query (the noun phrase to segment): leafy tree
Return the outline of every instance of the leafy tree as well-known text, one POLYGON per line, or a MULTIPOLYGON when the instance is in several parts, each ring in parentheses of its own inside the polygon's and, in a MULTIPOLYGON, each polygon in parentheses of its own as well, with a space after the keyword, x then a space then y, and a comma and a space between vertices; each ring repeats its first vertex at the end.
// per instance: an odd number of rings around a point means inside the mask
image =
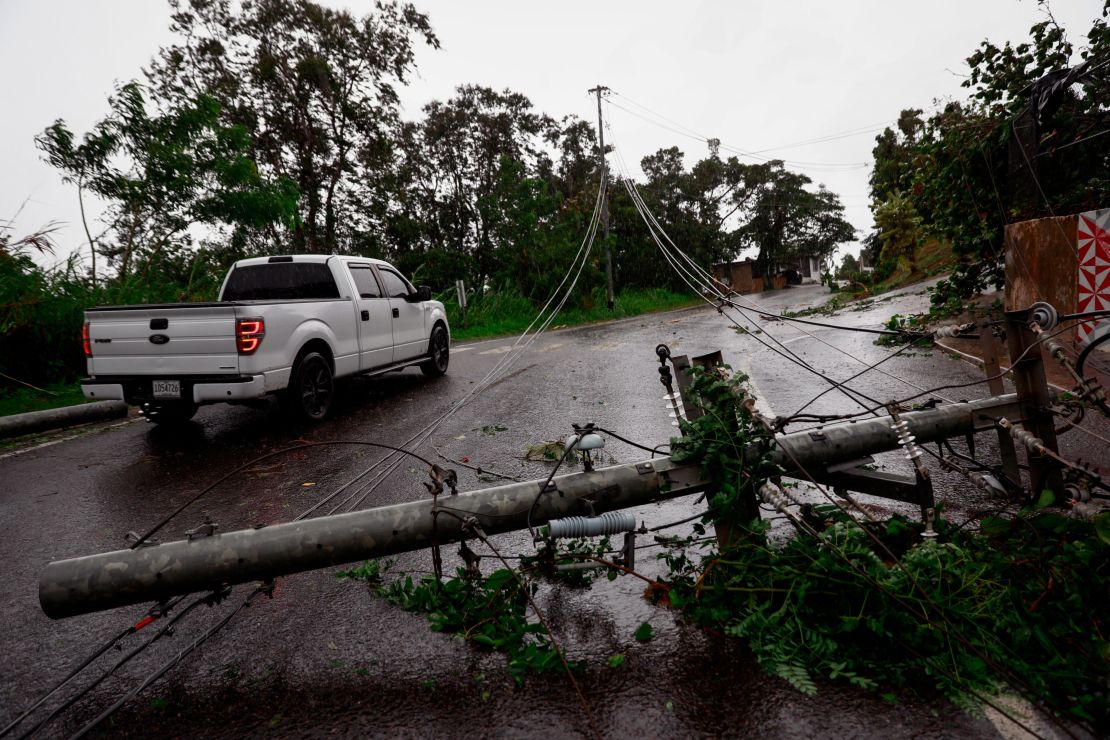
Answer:
POLYGON ((891 193, 908 189, 911 181, 915 150, 924 126, 921 109, 908 109, 902 111, 897 122, 897 131, 889 127, 876 137, 876 145, 873 149, 874 165, 869 181, 871 197, 876 202, 884 201, 891 193))
POLYGON ((860 263, 858 259, 849 252, 843 257, 837 273, 837 279, 849 279, 861 272, 860 263))
POLYGON ((499 198, 479 202, 502 185, 503 163, 505 159, 520 163, 521 171, 550 177, 553 169, 549 154, 544 145, 545 138, 554 135, 555 124, 549 117, 536 112, 526 96, 506 90, 502 92, 468 84, 458 88, 455 96, 444 102, 434 101, 424 107, 424 120, 408 128, 404 141, 405 175, 414 198, 414 214, 426 229, 423 240, 409 245, 410 250, 437 246, 469 255, 473 259, 474 281, 479 285, 498 271, 494 256, 498 247, 493 225, 513 218, 495 211, 499 198))
POLYGON ((161 50, 146 73, 160 101, 174 106, 203 93, 220 102, 224 121, 246 127, 255 159, 265 174, 288 176, 299 187, 298 219, 288 235, 275 230, 255 236, 254 242, 295 251, 381 251, 395 194, 392 174, 395 132, 399 124, 397 87, 413 69, 416 45, 421 42, 439 48, 428 18, 409 4, 378 1, 374 13, 361 18, 305 0, 257 0, 237 5, 227 0, 171 0, 174 10, 172 28, 182 40, 161 50))
POLYGON ((893 263, 901 261, 906 263, 912 274, 916 266, 916 252, 922 241, 921 220, 911 201, 900 193, 891 193, 874 211, 875 222, 882 246, 880 256, 880 260, 893 263))
POLYGON ((1013 221, 1078 212, 1105 206, 1110 192, 1110 149, 1102 136, 1110 127, 1110 75, 1105 64, 1110 58, 1110 2, 1106 2, 1087 34, 1088 44, 1077 51, 1043 2, 1046 18, 1031 27, 1028 40, 1015 44, 984 41, 968 59, 967 102, 951 102, 918 127, 903 128, 900 139, 889 130, 877 139, 875 168, 871 180, 875 209, 893 192, 905 193, 920 217, 924 233, 951 245, 959 261, 952 276, 934 292, 934 302, 943 304, 951 297, 968 297, 989 284, 1002 285, 1003 228, 1013 221), (1046 75, 1061 78, 1070 66, 1087 62, 1070 76, 1076 78, 1042 110, 1031 111, 1031 94, 1046 75), (1015 141, 1015 130, 1034 130, 1029 153, 1015 141))
POLYGON ((298 193, 294 184, 286 178, 262 178, 249 155, 250 139, 244 127, 222 123, 219 104, 206 94, 161 114, 150 114, 142 87, 134 82, 122 86, 110 100, 110 113, 78 142, 63 120, 57 121, 35 140, 49 163, 60 170, 65 180, 77 184, 79 197, 87 190, 108 204, 103 218, 105 232, 97 239, 90 238, 92 248, 108 257, 122 283, 128 279, 138 263, 146 280, 153 269, 164 277, 166 269, 190 270, 191 259, 184 252, 193 244, 190 228, 197 224, 230 228, 233 243, 243 234, 291 221, 298 193))
MULTIPOLYGON (((525 176, 523 164, 505 157, 502 161, 499 183, 492 193, 480 199, 479 208, 490 225, 491 235, 495 245, 494 260, 500 268, 494 276, 496 284, 514 286, 523 296, 541 302, 553 292, 573 261, 586 228, 588 213, 583 213, 580 221, 569 218, 574 212, 559 212, 560 198, 543 180, 525 176)), ((601 270, 584 270, 578 282, 580 295, 590 295, 593 287, 600 283, 601 270)))
POLYGON ((855 230, 843 217, 844 210, 837 195, 822 187, 815 194, 805 188, 813 182, 807 176, 786 170, 781 160, 774 160, 749 167, 748 182, 752 192, 740 234, 745 244, 759 248, 757 260, 765 274, 770 274, 778 267, 800 256, 811 255, 827 260, 839 245, 854 238, 855 230))

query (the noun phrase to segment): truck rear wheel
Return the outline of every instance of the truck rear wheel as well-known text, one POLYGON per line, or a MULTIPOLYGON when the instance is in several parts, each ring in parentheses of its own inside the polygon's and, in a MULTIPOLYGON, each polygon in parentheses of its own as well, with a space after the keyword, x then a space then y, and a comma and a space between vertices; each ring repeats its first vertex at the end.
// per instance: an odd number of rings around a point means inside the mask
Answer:
POLYGON ((420 365, 420 369, 427 377, 442 377, 447 371, 449 363, 449 341, 447 332, 443 324, 438 324, 434 328, 429 341, 429 359, 420 365))
POLYGON ((309 352, 300 358, 290 377, 290 382, 283 399, 288 410, 295 418, 314 423, 323 421, 329 413, 335 393, 334 377, 328 359, 319 352, 309 352))
POLYGON ((182 424, 192 419, 198 409, 197 404, 189 401, 157 403, 146 402, 141 405, 142 414, 151 422, 162 425, 182 424))

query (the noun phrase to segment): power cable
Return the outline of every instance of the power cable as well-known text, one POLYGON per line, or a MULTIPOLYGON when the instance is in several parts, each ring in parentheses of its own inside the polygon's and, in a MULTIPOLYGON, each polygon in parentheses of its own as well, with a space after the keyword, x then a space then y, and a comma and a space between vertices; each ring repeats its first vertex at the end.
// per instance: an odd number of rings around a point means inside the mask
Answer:
POLYGON ((660 447, 669 447, 669 444, 665 443, 651 447, 641 444, 632 441, 610 430, 598 426, 597 430, 622 442, 636 448, 655 454, 659 451, 660 447))
MULTIPOLYGON (((699 291, 684 276, 683 281, 705 299, 703 293, 709 293, 717 295, 720 300, 726 303, 739 313, 743 313, 743 309, 733 301, 729 300, 719 289, 714 278, 698 265, 680 248, 673 242, 648 208, 633 181, 626 176, 624 181, 635 206, 648 226, 649 232, 672 267, 676 267, 663 244, 652 229, 652 224, 676 253, 680 255, 690 267, 694 273, 700 275, 700 280, 693 277, 693 282, 699 282, 703 289, 699 291)), ((795 357, 802 366, 826 379, 836 388, 835 382, 815 369, 787 348, 782 342, 778 341, 770 331, 763 329, 767 336, 784 350, 795 357)), ((804 329, 799 329, 803 333, 818 342, 844 355, 861 364, 867 364, 855 355, 820 338, 804 329)), ((879 372, 903 384, 920 389, 919 385, 898 376, 879 370, 879 372)), ((754 310, 764 312, 764 308, 756 302, 744 299, 746 302, 754 306, 754 310)), ((627 170, 627 166, 624 161, 619 149, 614 146, 615 151, 625 170, 627 170)), ((787 321, 792 321, 791 317, 781 316, 771 313, 777 317, 787 321)), ((678 269, 681 278, 683 273, 692 277, 689 271, 678 269)), ((877 404, 877 401, 862 394, 858 394, 867 400, 877 404)), ((841 390, 847 395, 850 393, 841 386, 841 390)), ((767 346, 765 342, 755 337, 757 341, 767 346)), ((878 363, 869 367, 874 370, 878 363)), ((751 318, 747 317, 750 322, 755 323, 751 318)), ((877 330, 866 330, 870 333, 877 330)), ((905 336, 906 332, 901 334, 905 336)))
MULTIPOLYGON (((167 623, 146 641, 131 650, 82 689, 53 710, 19 739, 24 740, 34 735, 55 718, 85 696, 118 670, 167 634, 171 634, 174 626, 194 609, 203 604, 215 603, 223 592, 223 590, 198 598, 188 604, 166 622, 167 623)), ((178 602, 185 597, 178 597, 178 602)))
MULTIPOLYGON (((849 171, 861 169, 869 165, 865 162, 857 163, 837 163, 807 162, 778 159, 783 165, 796 169, 828 173, 840 171, 849 171)), ((677 135, 683 136, 702 143, 708 144, 710 140, 700 136, 690 134, 670 126, 660 123, 607 99, 607 105, 617 108, 631 115, 677 135)), ((766 163, 777 159, 756 154, 721 143, 720 148, 740 156, 766 163)))
POLYGON ((139 631, 158 619, 164 616, 178 603, 185 597, 179 596, 171 599, 150 609, 145 616, 110 639, 86 658, 67 674, 64 678, 0 731, 0 738, 10 732, 51 697, 76 677, 106 652, 117 645, 125 638, 139 631))
POLYGON ((218 622, 198 637, 140 683, 72 736, 70 740, 78 740, 84 737, 102 722, 110 717, 130 700, 170 670, 197 648, 223 628, 256 597, 261 594, 272 595, 272 584, 266 584, 256 588, 239 604, 218 622))
POLYGON ((58 691, 66 685, 94 661, 117 644, 123 639, 134 632, 133 626, 129 626, 112 638, 86 658, 65 677, 1 730, 0 731, 0 738, 9 733, 58 691))
MULTIPOLYGON (((607 103, 647 122, 674 133, 708 144, 713 138, 679 123, 616 91, 611 91, 615 95, 656 117, 673 125, 666 125, 618 104, 610 98, 605 99, 607 103)), ((799 169, 857 169, 868 166, 868 162, 837 163, 833 162, 816 162, 780 160, 799 169)), ((776 158, 762 156, 759 152, 741 149, 724 143, 717 139, 719 147, 746 157, 763 161, 769 161, 776 158)), ((790 148, 791 145, 777 148, 790 148)), ((761 151, 770 151, 769 148, 761 151)))
MULTIPOLYGON (((870 365, 842 382, 842 384, 857 379, 864 374, 877 368, 880 364, 885 363, 916 344, 917 340, 913 340, 892 353, 888 354, 877 362, 870 365)), ((788 420, 799 415, 807 408, 835 388, 830 388, 822 391, 804 404, 793 414, 787 418, 788 420)))
MULTIPOLYGON (((672 257, 655 232, 652 224, 661 229, 649 211, 645 211, 646 207, 639 195, 634 183, 626 177, 623 181, 635 206, 648 226, 649 232, 664 257, 685 283, 703 300, 710 305, 717 305, 705 297, 691 281, 698 281, 672 257)), ((718 306, 719 313, 736 326, 745 330, 754 340, 793 363, 820 377, 835 387, 838 383, 814 368, 788 349, 769 332, 765 331, 766 335, 782 348, 783 352, 770 345, 751 332, 748 327, 742 326, 731 317, 721 311, 718 306)), ((855 403, 862 407, 865 406, 852 396, 853 391, 840 385, 839 389, 855 403)), ((877 400, 857 392, 865 400, 878 404, 877 400)), ((707 285, 703 283, 703 287, 707 287, 709 292, 716 291, 711 283, 707 285)))
POLYGON ((1093 351, 1100 345, 1110 340, 1110 331, 1102 336, 1095 339, 1086 345, 1080 353, 1076 362, 1076 370, 1080 375, 1084 375, 1084 370, 1086 362, 1090 358, 1093 351))
MULTIPOLYGON (((983 384, 999 378, 1003 378, 1011 372, 1008 368, 994 375, 963 383, 946 384, 934 387, 914 395, 894 400, 893 403, 901 406, 922 396, 936 393, 940 391, 965 388, 983 384)), ((886 406, 885 404, 881 407, 867 408, 860 412, 835 415, 823 415, 814 419, 824 422, 850 419, 871 414, 886 406)), ((1036 342, 1029 345, 1011 364, 1015 363, 1023 359, 1035 347, 1040 343, 1036 342)), ((1073 327, 1064 327, 1044 336, 1051 337, 1068 330, 1073 327)))
POLYGON ((1050 156, 1054 155, 1058 152, 1086 142, 1092 139, 1100 137, 1110 132, 1110 129, 1105 129, 1080 139, 1060 146, 1054 147, 1048 151, 1038 153, 1035 157, 1050 156))
MULTIPOLYGON (((521 335, 517 337, 510 349, 475 387, 437 419, 409 438, 403 446, 423 443, 448 418, 487 388, 509 369, 530 347, 539 335, 546 331, 573 292, 592 248, 600 220, 603 191, 599 187, 594 209, 587 232, 568 270, 541 310, 521 335), (540 322, 569 280, 572 280, 559 302, 544 320, 540 322), (534 333, 529 334, 538 321, 540 325, 534 333)), ((356 507, 401 463, 398 459, 330 511, 334 513, 344 506, 356 507)), ((303 518, 373 471, 377 467, 388 462, 394 456, 390 455, 369 467, 330 496, 299 516, 297 520, 303 518)))

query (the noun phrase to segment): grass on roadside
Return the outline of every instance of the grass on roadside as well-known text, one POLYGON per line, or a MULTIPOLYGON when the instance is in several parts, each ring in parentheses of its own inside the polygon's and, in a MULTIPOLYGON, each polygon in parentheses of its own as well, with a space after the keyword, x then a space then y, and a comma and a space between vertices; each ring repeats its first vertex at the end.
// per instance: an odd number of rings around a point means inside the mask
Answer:
POLYGON ((900 262, 891 275, 873 287, 872 293, 876 295, 925 280, 951 270, 956 263, 956 259, 950 245, 934 239, 929 239, 917 249, 914 270, 910 270, 907 264, 900 262))
POLYGON ((58 383, 47 386, 41 391, 25 387, 0 391, 0 416, 4 416, 80 404, 86 402, 79 385, 73 381, 72 383, 58 383))
MULTIPOLYGON (((459 307, 452 295, 444 299, 451 325, 453 340, 471 339, 518 334, 525 331, 540 309, 532 301, 519 295, 503 292, 493 292, 469 300, 467 325, 464 329, 459 307)), ((573 326, 696 305, 702 300, 689 294, 681 294, 662 289, 626 290, 615 297, 613 311, 607 309, 604 291, 599 291, 571 306, 565 306, 551 326, 573 326)))

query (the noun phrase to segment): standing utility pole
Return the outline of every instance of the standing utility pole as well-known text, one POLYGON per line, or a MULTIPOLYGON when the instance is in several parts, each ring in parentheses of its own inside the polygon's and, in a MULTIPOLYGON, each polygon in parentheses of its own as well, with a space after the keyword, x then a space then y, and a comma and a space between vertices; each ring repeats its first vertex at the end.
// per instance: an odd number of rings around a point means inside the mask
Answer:
POLYGON ((598 151, 601 174, 601 186, 602 210, 601 214, 605 244, 606 271, 607 277, 607 305, 610 311, 614 308, 614 287, 611 251, 609 241, 609 215, 607 194, 608 180, 607 163, 605 155, 605 150, 601 101, 603 92, 608 92, 609 88, 599 85, 587 91, 596 94, 598 111, 598 134, 599 142, 598 151))

